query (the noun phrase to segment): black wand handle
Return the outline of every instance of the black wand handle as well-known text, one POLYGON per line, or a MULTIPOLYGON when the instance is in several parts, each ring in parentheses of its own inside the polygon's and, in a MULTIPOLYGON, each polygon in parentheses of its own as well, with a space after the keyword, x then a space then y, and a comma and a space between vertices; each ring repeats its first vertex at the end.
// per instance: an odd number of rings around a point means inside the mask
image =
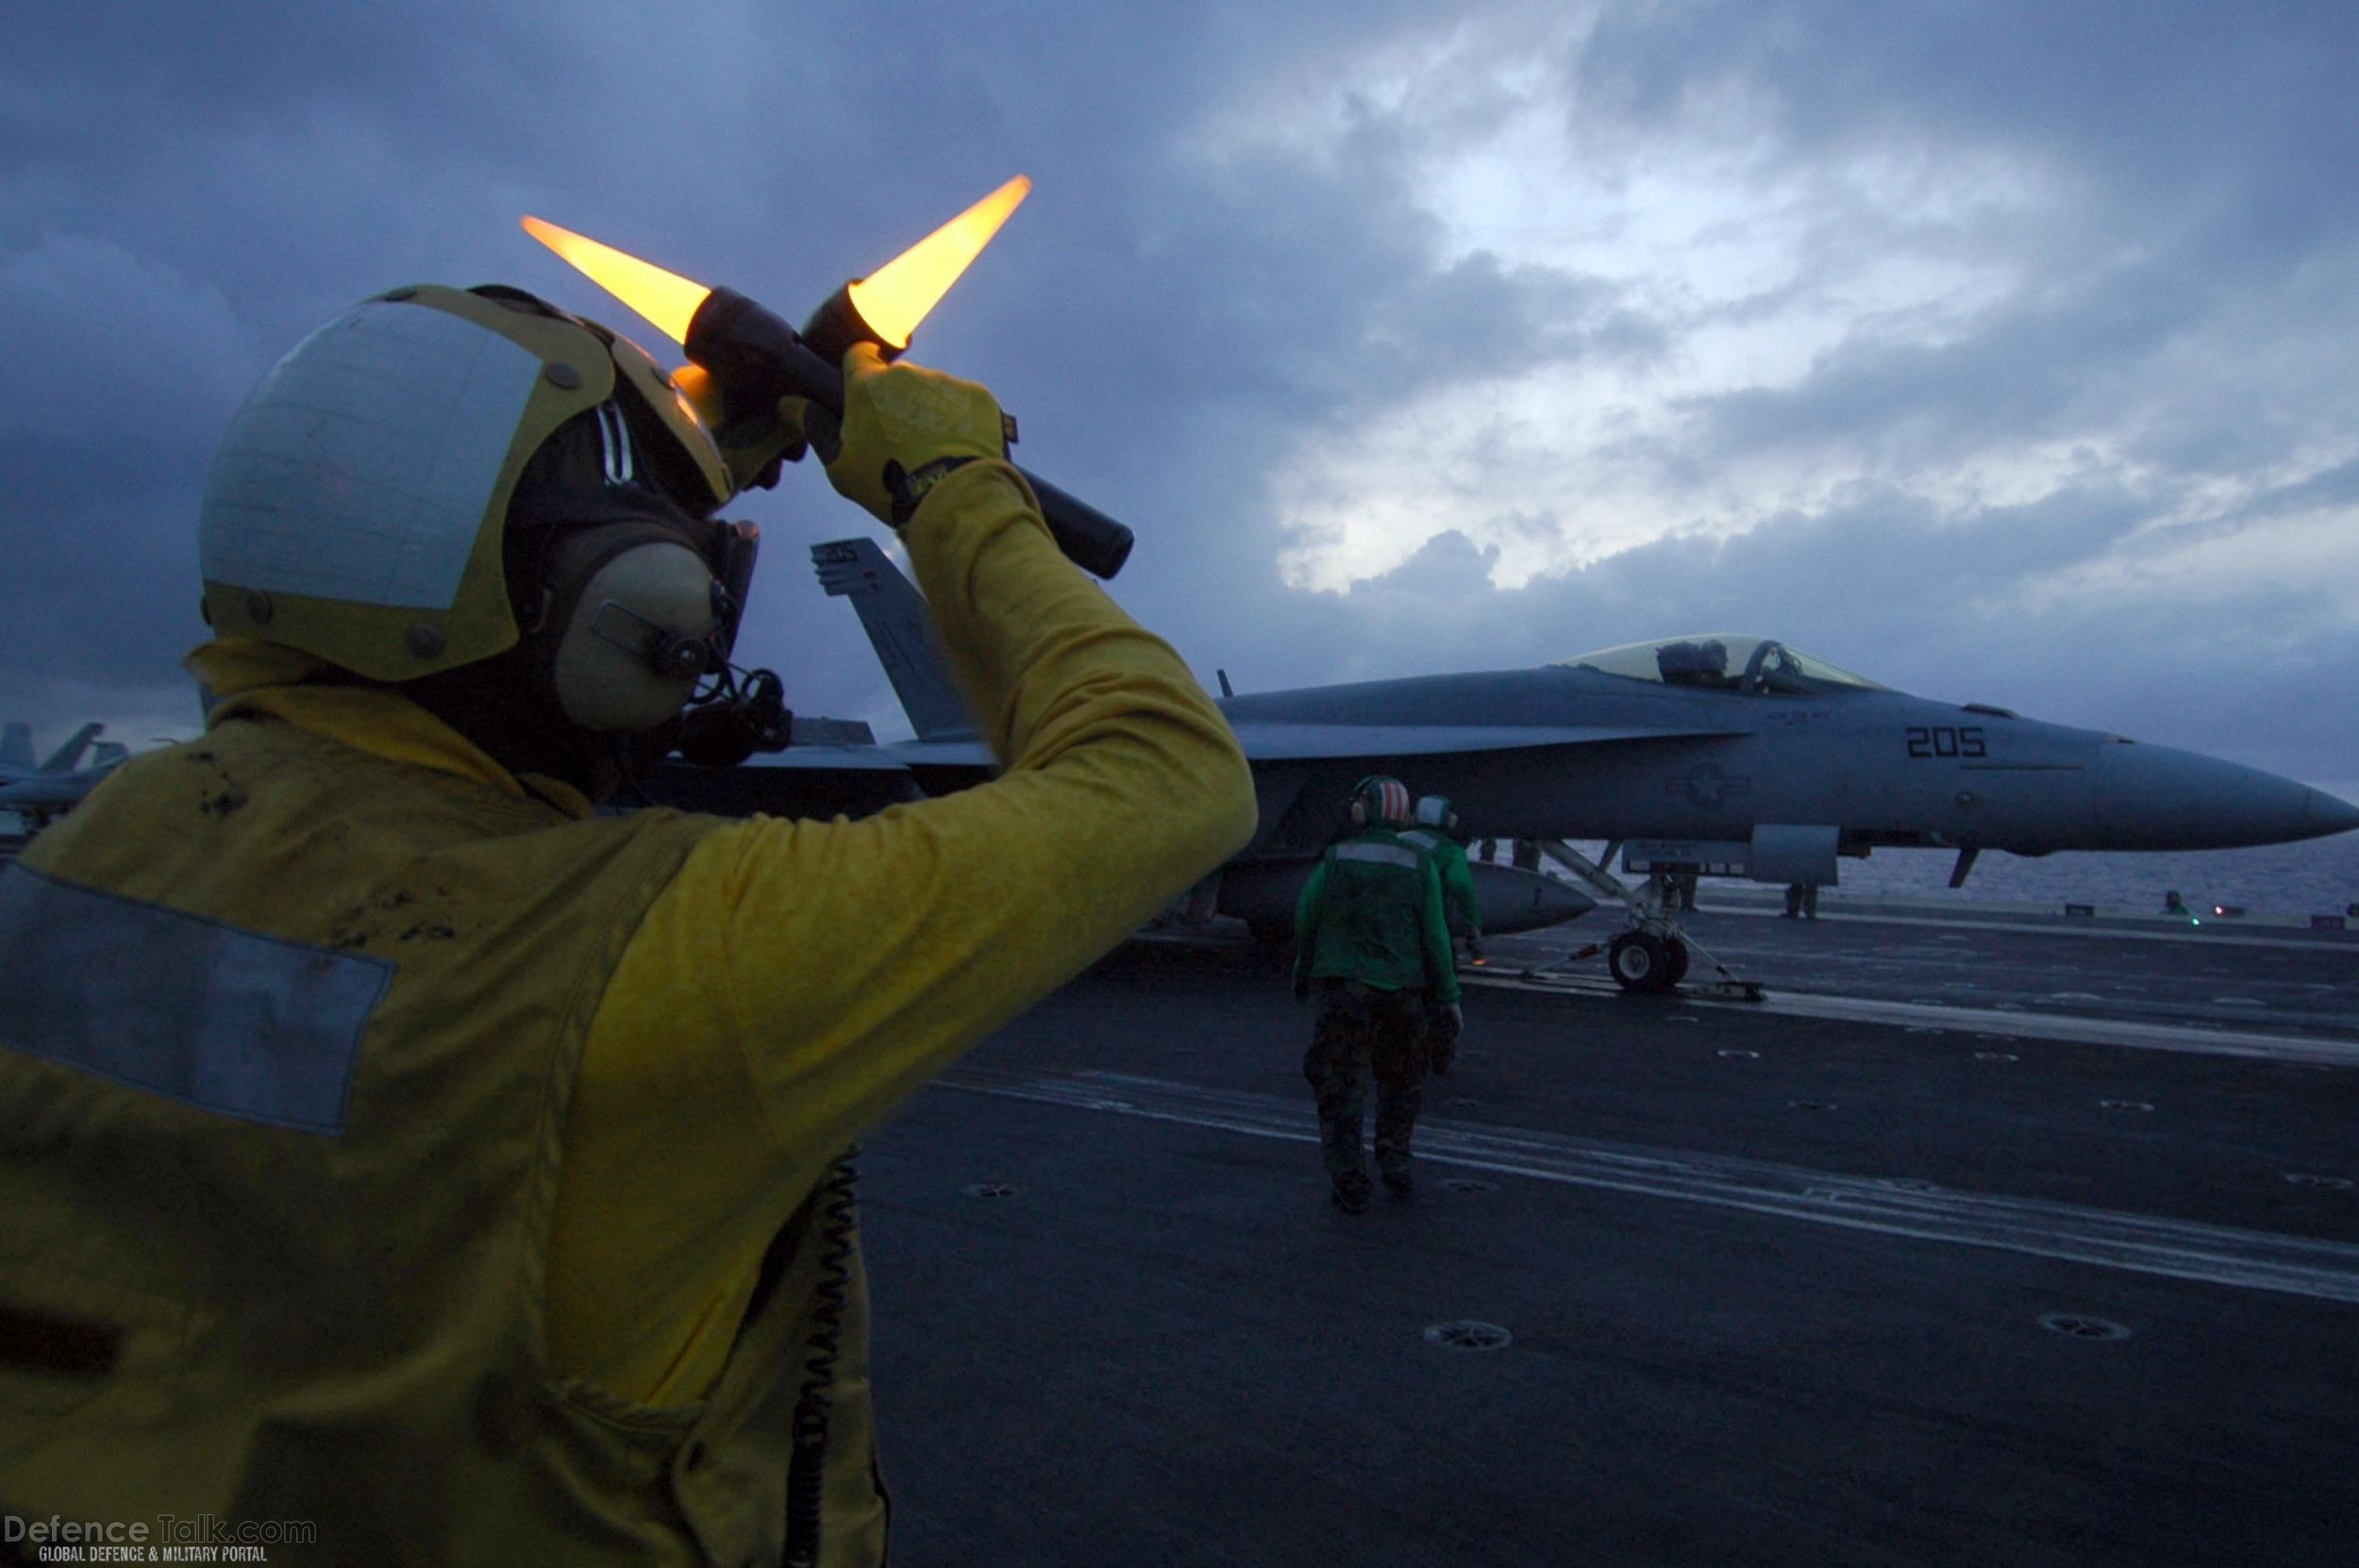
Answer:
MULTIPOLYGON (((683 344, 688 357, 714 377, 728 403, 745 407, 767 407, 782 395, 799 395, 841 417, 844 407, 844 383, 840 370, 812 350, 793 327, 757 302, 729 289, 716 289, 697 310, 683 344)), ((1119 574, 1136 540, 1130 528, 1021 466, 1019 470, 1041 502, 1042 515, 1062 552, 1082 569, 1109 581, 1119 574)))

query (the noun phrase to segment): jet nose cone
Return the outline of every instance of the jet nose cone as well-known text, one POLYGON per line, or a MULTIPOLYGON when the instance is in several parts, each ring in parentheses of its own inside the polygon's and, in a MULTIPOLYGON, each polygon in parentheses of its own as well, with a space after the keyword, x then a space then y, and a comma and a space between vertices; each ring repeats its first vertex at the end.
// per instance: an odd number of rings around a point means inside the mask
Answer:
POLYGON ((1536 894, 1534 913, 1544 925, 1552 925, 1578 917, 1596 908, 1596 901, 1572 884, 1549 876, 1536 894))
POLYGON ((2313 824, 2303 837, 2326 836, 2359 828, 2359 808, 2319 790, 2312 789, 2308 792, 2304 809, 2306 819, 2313 824))
POLYGON ((1477 894, 1481 927, 1486 933, 1504 934, 1541 928, 1578 917, 1595 908, 1595 900, 1573 884, 1548 875, 1478 861, 1469 864, 1477 894))
POLYGON ((2097 826, 2108 847, 2127 849, 2207 849, 2284 842, 2323 836, 2359 826, 2359 810, 2328 794, 2279 776, 2168 747, 2114 742, 2101 747, 2095 771, 2097 826))

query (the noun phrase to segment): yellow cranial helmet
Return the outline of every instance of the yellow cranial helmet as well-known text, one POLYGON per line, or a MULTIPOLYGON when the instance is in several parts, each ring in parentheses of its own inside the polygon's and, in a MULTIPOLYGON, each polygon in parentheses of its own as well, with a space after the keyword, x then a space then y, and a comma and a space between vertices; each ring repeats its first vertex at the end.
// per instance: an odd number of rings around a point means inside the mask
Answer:
POLYGON ((710 433, 661 367, 630 342, 514 290, 397 289, 361 304, 304 340, 263 378, 232 421, 204 491, 199 535, 207 619, 219 637, 253 637, 298 648, 375 681, 402 682, 490 659, 545 628, 566 716, 589 729, 630 729, 661 722, 686 700, 698 674, 727 653, 750 561, 750 531, 711 521, 732 488, 710 433), (521 561, 536 581, 510 581, 521 561), (732 539, 746 544, 734 570, 732 539))

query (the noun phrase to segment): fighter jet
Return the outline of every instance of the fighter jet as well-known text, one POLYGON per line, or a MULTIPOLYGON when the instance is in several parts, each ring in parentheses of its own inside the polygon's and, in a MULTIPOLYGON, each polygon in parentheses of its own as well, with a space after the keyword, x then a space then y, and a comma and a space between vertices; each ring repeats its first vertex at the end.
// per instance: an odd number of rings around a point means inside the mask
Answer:
MULTIPOLYGON (((1337 829, 1341 803, 1359 777, 1381 771, 1452 800, 1469 830, 1486 839, 1531 842, 1633 912, 1609 958, 1615 979, 1631 990, 1662 989, 1685 972, 1686 944, 1664 909, 1667 876, 1684 871, 1780 884, 1833 884, 1840 859, 1897 846, 1954 852, 1951 886, 1961 885, 1985 848, 2035 857, 2065 850, 2194 850, 2290 842, 2359 828, 2359 808, 2286 778, 2192 753, 2024 717, 2003 707, 1942 702, 1898 692, 1766 637, 1715 632, 1617 646, 1539 668, 1434 676, 1237 695, 1223 676, 1221 706, 1253 768, 1262 823, 1252 844, 1196 892, 1195 912, 1236 914, 1266 935, 1281 934, 1308 869, 1337 829), (1602 839, 1622 852, 1624 871, 1649 875, 1651 892, 1635 894, 1570 843, 1602 839)), ((929 793, 973 781, 991 766, 948 679, 919 595, 872 540, 816 544, 812 558, 828 593, 850 598, 919 737, 879 748, 929 793)), ((1565 882, 1477 861, 1487 929, 1518 929, 1560 921, 1595 905, 1565 882)))

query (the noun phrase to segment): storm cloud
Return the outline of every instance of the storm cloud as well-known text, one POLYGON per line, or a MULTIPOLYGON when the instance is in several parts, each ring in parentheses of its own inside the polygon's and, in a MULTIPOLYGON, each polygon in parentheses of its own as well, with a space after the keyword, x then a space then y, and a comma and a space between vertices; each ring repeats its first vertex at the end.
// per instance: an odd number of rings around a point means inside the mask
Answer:
MULTIPOLYGON (((1762 3, 877 6, 825 11, 746 0, 695 8, 111 6, 20 8, 0 62, 0 534, 7 545, 0 709, 50 733, 100 717, 131 741, 195 719, 179 657, 198 639, 192 517, 211 447, 245 388, 305 333, 359 297, 404 281, 515 282, 667 347, 520 235, 529 210, 796 314, 1018 170, 1036 193, 917 339, 915 357, 989 384, 1022 419, 1026 462, 1136 526, 1141 544, 1113 593, 1197 664, 1247 689, 1540 661, 1658 634, 1712 629, 1769 633, 1885 683, 2198 748, 2350 791, 2359 776, 2359 125, 2341 76, 2359 42, 2348 6, 1762 3)), ((866 526, 810 464, 738 505, 768 539, 744 651, 785 673, 796 709, 904 726, 850 615, 811 582, 803 547, 866 526)))

